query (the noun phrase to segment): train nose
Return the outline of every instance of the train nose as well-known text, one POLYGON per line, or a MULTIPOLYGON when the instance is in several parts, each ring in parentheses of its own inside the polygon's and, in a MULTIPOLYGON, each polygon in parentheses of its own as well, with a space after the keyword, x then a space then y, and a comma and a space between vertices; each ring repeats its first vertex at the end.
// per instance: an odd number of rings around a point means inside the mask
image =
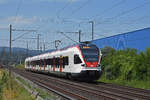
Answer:
POLYGON ((97 67, 98 63, 99 62, 87 62, 85 63, 87 67, 97 67))
POLYGON ((82 64, 81 66, 86 67, 86 64, 82 64))

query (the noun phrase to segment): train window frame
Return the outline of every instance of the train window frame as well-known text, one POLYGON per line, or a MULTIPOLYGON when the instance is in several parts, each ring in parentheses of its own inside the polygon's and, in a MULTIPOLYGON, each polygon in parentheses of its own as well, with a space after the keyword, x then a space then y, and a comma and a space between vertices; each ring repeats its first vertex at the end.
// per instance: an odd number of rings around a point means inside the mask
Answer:
POLYGON ((65 65, 69 65, 69 57, 68 56, 64 56, 63 59, 63 68, 65 68, 65 65))
POLYGON ((78 54, 74 54, 74 64, 81 64, 82 62, 82 61, 78 54))

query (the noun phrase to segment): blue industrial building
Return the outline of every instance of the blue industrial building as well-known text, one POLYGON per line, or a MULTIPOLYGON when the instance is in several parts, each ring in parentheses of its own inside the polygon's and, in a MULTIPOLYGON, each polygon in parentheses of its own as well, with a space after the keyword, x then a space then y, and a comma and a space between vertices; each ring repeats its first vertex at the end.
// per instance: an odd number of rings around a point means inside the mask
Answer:
POLYGON ((109 46, 118 50, 123 49, 130 48, 134 48, 140 51, 144 51, 146 48, 150 47, 150 28, 146 28, 144 29, 138 30, 126 33, 116 35, 104 38, 101 38, 93 41, 91 42, 95 44, 100 48, 104 48, 105 46, 109 46))

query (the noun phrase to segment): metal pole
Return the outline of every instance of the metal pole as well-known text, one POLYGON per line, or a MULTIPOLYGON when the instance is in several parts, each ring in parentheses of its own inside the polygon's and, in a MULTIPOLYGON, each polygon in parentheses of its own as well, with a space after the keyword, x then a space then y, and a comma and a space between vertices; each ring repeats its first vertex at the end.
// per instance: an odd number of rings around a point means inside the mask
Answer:
MULTIPOLYGON (((10 61, 9 61, 11 65, 11 61, 12 59, 11 60, 12 54, 12 25, 10 23, 10 48, 8 49, 10 49, 9 53, 10 59, 10 61)), ((10 64, 9 67, 9 71, 10 83, 11 91, 13 89, 13 85, 11 75, 11 66, 10 64)))
POLYGON ((37 49, 39 52, 39 40, 40 34, 38 34, 37 39, 37 49))
POLYGON ((94 39, 94 22, 92 21, 89 22, 92 24, 92 42, 94 39))
POLYGON ((12 25, 10 23, 10 45, 9 50, 10 48, 9 53, 11 59, 12 52, 11 47, 12 49, 12 25))
MULTIPOLYGON (((9 46, 9 55, 10 59, 9 60, 9 64, 11 64, 11 62, 12 50, 11 51, 12 47, 12 25, 10 23, 10 39, 9 43, 10 41, 9 46)), ((9 65, 9 76, 11 76, 11 67, 10 69, 11 65, 9 65)))
POLYGON ((40 46, 40 52, 42 52, 42 46, 40 46))
POLYGON ((45 53, 45 43, 42 45, 44 45, 43 48, 45 53))
POLYGON ((57 44, 56 43, 57 41, 55 39, 55 47, 57 51, 57 44))
POLYGON ((58 48, 59 43, 61 43, 61 41, 59 40, 55 40, 54 44, 55 42, 55 47, 57 51, 58 48), (58 44, 57 45, 57 43, 58 43, 58 44))
POLYGON ((28 56, 28 47, 29 49, 28 44, 28 40, 27 43, 27 58, 28 56))
POLYGON ((79 44, 81 41, 81 30, 79 30, 79 44))

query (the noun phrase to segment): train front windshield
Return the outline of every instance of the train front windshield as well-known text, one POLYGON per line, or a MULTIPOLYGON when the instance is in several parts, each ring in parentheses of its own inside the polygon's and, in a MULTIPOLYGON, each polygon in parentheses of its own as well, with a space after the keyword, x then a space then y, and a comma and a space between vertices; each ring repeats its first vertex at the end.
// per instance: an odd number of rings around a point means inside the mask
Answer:
POLYGON ((81 50, 81 51, 83 55, 85 62, 97 62, 99 58, 99 48, 98 48, 94 45, 88 45, 90 46, 82 45, 80 46, 81 50))

